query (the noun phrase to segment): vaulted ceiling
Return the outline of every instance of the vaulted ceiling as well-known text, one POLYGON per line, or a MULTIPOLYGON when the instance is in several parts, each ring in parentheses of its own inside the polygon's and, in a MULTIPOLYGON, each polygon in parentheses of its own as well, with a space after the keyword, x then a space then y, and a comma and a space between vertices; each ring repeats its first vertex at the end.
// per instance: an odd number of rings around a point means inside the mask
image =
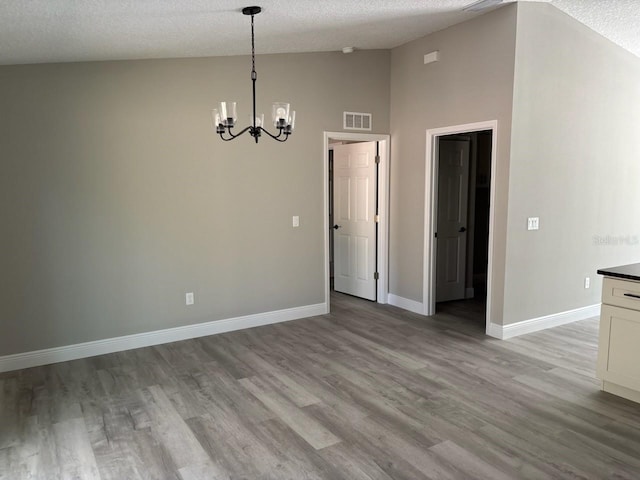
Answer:
MULTIPOLYGON (((249 19, 239 12, 250 0, 22 0, 3 0, 0 4, 0 64, 11 64, 148 58, 192 57, 246 54, 250 52, 249 19)), ((257 53, 332 51, 348 46, 358 49, 391 48, 454 24, 462 22, 487 11, 473 12, 462 10, 474 0, 256 0, 264 9, 256 18, 257 53)), ((553 5, 640 57, 640 2, 636 0, 551 0, 553 5)))

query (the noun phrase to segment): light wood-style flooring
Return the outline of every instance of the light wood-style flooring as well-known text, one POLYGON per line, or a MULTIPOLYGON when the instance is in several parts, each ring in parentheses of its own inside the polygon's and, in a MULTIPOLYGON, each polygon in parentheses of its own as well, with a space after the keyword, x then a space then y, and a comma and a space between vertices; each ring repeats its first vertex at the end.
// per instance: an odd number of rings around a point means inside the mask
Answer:
POLYGON ((461 304, 443 305, 436 316, 428 318, 334 293, 330 315, 8 373, 0 374, 0 479, 183 479, 381 479, 640 479, 640 405, 600 392, 594 375, 597 347, 597 318, 505 341, 485 337, 483 322, 461 304))

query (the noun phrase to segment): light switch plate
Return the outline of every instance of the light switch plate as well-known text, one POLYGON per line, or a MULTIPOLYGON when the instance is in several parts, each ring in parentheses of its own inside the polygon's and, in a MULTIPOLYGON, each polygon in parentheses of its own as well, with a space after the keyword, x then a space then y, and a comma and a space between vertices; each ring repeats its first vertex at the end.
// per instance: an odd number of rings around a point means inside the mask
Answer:
POLYGON ((299 227, 300 223, 299 222, 299 216, 293 216, 292 219, 292 226, 295 227, 299 227))
POLYGON ((530 217, 528 218, 527 229, 530 230, 538 230, 539 228, 539 217, 530 217))

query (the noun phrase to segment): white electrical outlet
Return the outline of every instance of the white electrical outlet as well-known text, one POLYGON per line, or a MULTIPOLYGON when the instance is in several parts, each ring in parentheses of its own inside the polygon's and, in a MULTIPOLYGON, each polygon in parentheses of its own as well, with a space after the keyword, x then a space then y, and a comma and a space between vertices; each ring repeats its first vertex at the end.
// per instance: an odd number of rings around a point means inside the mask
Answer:
POLYGON ((539 217, 529 217, 528 220, 527 225, 527 229, 530 230, 538 230, 539 228, 539 217))
POLYGON ((193 292, 190 292, 186 293, 186 298, 185 296, 186 304, 187 306, 192 305, 194 305, 195 301, 193 292))
POLYGON ((292 219, 292 225, 295 229, 295 227, 299 227, 300 223, 299 218, 299 216, 293 216, 292 219))
POLYGON ((584 283, 584 287, 585 289, 589 289, 590 287, 590 277, 585 277, 584 283))

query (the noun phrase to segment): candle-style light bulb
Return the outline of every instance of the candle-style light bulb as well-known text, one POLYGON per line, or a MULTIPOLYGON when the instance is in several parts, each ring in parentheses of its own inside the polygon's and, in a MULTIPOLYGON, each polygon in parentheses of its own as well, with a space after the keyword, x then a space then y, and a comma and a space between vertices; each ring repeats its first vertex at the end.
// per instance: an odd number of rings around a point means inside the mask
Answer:
MULTIPOLYGON (((255 117, 255 127, 263 127, 264 125, 264 114, 260 114, 255 117)), ((249 117, 249 122, 252 127, 254 124, 254 118, 251 114, 249 117)))
POLYGON ((275 128, 281 129, 285 127, 288 120, 289 114, 289 103, 276 102, 273 104, 272 113, 273 120, 275 128))
POLYGON ((237 118, 236 106, 236 102, 220 102, 219 111, 221 119, 221 123, 226 127, 232 127, 235 125, 237 118))
POLYGON ((295 123, 296 113, 295 111, 292 111, 292 113, 289 119, 289 130, 292 131, 293 131, 295 127, 295 123))

